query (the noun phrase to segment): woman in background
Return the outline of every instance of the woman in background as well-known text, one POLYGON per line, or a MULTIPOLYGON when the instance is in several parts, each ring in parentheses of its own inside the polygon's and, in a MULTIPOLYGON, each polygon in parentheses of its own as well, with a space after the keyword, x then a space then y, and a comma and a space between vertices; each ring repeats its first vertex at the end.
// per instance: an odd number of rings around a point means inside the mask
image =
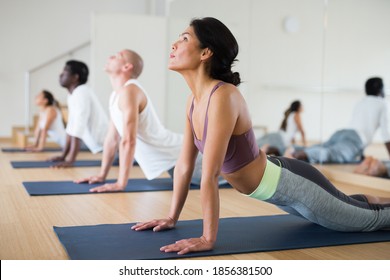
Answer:
POLYGON ((285 112, 285 117, 282 122, 280 130, 285 132, 285 142, 288 144, 295 144, 295 136, 297 132, 300 132, 303 145, 306 146, 306 141, 305 134, 302 123, 301 118, 301 112, 303 111, 303 107, 300 101, 296 101, 292 102, 289 108, 285 112))
POLYGON ((288 109, 285 111, 283 120, 279 131, 267 134, 257 139, 256 141, 258 145, 266 154, 270 154, 278 156, 285 155, 287 149, 292 146, 296 144, 295 135, 299 132, 301 135, 301 141, 304 147, 306 145, 306 141, 305 134, 302 123, 301 118, 301 114, 303 110, 303 106, 299 100, 295 100, 297 101, 292 102, 288 109))
POLYGON ((26 148, 27 151, 38 152, 43 150, 45 146, 47 138, 48 136, 54 141, 62 148, 65 146, 66 134, 63 120, 61 112, 59 107, 59 103, 55 100, 53 94, 46 90, 43 90, 36 96, 35 101, 36 105, 40 108, 39 117, 34 133, 35 140, 33 145, 26 148))

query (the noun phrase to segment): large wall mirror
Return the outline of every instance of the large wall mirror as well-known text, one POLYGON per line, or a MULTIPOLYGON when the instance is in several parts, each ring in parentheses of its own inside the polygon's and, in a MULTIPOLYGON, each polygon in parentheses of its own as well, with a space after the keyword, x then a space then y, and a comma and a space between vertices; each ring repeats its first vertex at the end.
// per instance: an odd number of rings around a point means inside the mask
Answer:
MULTIPOLYGON (((327 139, 337 130, 347 127, 351 118, 356 103, 365 97, 365 82, 372 77, 381 77, 385 87, 385 100, 389 105, 390 71, 390 20, 388 16, 390 9, 390 1, 380 0, 345 0, 341 1, 335 0, 327 0, 327 17, 326 36, 324 52, 324 81, 322 105, 322 119, 321 123, 323 139, 327 139)), ((378 129, 372 141, 365 149, 364 154, 366 158, 372 156, 382 162, 389 161, 389 155, 383 141, 382 135, 378 129)), ((356 172, 356 166, 343 166, 342 168, 351 172, 356 172)), ((360 167, 360 172, 364 171, 360 167)))
MULTIPOLYGON (((326 141, 334 132, 347 126, 354 106, 365 94, 364 87, 366 79, 375 76, 381 77, 388 89, 390 82, 390 29, 383 28, 390 25, 390 20, 386 15, 390 9, 390 2, 383 0, 295 0, 257 1, 251 0, 241 1, 239 5, 234 0, 198 1, 195 6, 191 0, 170 1, 168 24, 168 43, 176 40, 178 34, 184 30, 193 17, 213 16, 218 18, 230 28, 236 37, 240 46, 239 61, 236 68, 241 74, 243 82, 240 88, 249 105, 254 125, 264 129, 259 134, 278 131, 285 111, 294 100, 300 100, 304 109, 301 115, 303 125, 306 133, 307 145, 320 144, 326 141)), ((168 72, 167 81, 166 123, 172 130, 181 131, 184 125, 184 118, 178 118, 180 114, 184 116, 184 104, 189 91, 181 77, 176 73, 168 72)), ((374 146, 369 146, 365 152, 380 158, 389 158, 385 147, 377 144, 383 140, 378 132, 374 139, 374 146)), ((296 135, 296 140, 300 145, 300 135, 296 135)))
MULTIPOLYGON (((323 134, 326 139, 336 130, 345 127, 348 123, 356 103, 365 96, 365 83, 368 78, 375 77, 382 77, 386 89, 385 93, 389 94, 390 80, 390 29, 385 27, 390 26, 390 19, 387 15, 390 10, 390 2, 382 0, 345 0, 341 1, 333 0, 328 0, 328 20, 326 36, 324 67, 323 121, 322 128, 323 134)), ((380 157, 388 160, 388 154, 384 147, 382 138, 378 130, 372 143, 377 147, 368 147, 366 153, 380 157)))

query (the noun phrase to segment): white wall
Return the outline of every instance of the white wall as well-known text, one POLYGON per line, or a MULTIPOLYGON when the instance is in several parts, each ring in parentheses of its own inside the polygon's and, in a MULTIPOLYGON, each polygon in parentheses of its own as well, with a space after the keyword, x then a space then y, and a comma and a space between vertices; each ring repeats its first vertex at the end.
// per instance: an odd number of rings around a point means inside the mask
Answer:
MULTIPOLYGON (((390 88, 390 16, 390 0, 347 0, 339 1, 329 0, 328 24, 324 70, 325 86, 331 90, 325 91, 323 103, 323 126, 324 135, 328 136, 332 131, 344 127, 347 123, 355 103, 365 95, 364 86, 367 79, 374 76, 382 77, 386 88, 390 88)), ((381 136, 378 130, 374 141, 382 141, 381 136)))
POLYGON ((91 83, 93 88, 100 99, 104 108, 108 109, 108 102, 112 89, 107 75, 103 70, 109 56, 114 54, 123 49, 130 49, 135 51, 144 59, 144 68, 139 79, 152 101, 161 120, 164 120, 166 95, 166 79, 168 54, 166 41, 167 35, 166 18, 153 16, 138 16, 119 13, 117 14, 97 13, 93 15, 92 26, 91 54, 92 58, 91 66, 94 70, 91 83))
MULTIPOLYGON (((187 98, 190 93, 190 91, 185 81, 181 75, 173 71, 167 70, 166 98, 165 107, 166 109, 165 120, 166 127, 173 131, 178 132, 183 132, 185 123, 185 110, 186 106, 185 106, 187 98)), ((179 34, 181 34, 188 24, 188 19, 184 19, 171 17, 168 20, 167 40, 168 48, 171 47, 172 43, 178 39, 179 34)))
MULTIPOLYGON (((383 77, 386 87, 390 89, 390 27, 390 17, 390 0, 328 0, 328 27, 325 46, 325 64, 322 64, 322 18, 324 0, 244 0, 240 1, 230 0, 153 0, 81 0, 33 0, 29 1, 15 0, 0 0, 0 116, 0 137, 9 136, 13 125, 24 124, 24 72, 70 49, 91 39, 91 14, 106 15, 110 13, 127 13, 131 15, 162 15, 169 12, 165 39, 159 36, 158 54, 166 52, 164 58, 146 63, 145 74, 150 70, 148 65, 157 65, 159 71, 166 71, 167 82, 158 89, 146 87, 151 94, 162 94, 153 98, 164 123, 174 131, 182 131, 184 120, 184 103, 189 92, 182 78, 176 73, 166 70, 166 56, 169 52, 169 46, 187 26, 192 17, 213 16, 222 20, 234 33, 240 46, 239 62, 235 68, 242 75, 243 83, 240 88, 248 102, 255 124, 267 125, 271 131, 278 128, 283 112, 292 100, 298 98, 304 103, 305 111, 303 119, 309 139, 316 140, 327 137, 335 130, 345 125, 354 102, 362 96, 364 82, 369 76, 378 75, 383 77), (283 19, 288 15, 296 17, 301 25, 297 33, 288 34, 283 30, 283 19), (320 85, 323 66, 324 84, 328 90, 321 94, 320 85)), ((93 47, 87 47, 73 54, 74 58, 84 60, 91 65, 91 81, 103 103, 107 98, 108 82, 101 68, 109 52, 117 51, 106 46, 96 58, 90 59, 90 53, 93 47)), ((65 100, 66 91, 58 86, 58 76, 66 59, 34 75, 32 83, 32 96, 43 87, 52 90, 61 100, 65 100)), ((141 39, 147 40, 151 35, 149 30, 141 39)), ((144 27, 136 26, 137 32, 144 27)), ((145 59, 149 61, 149 53, 145 59)))
MULTIPOLYGON (((90 40, 90 16, 92 12, 125 12, 131 14, 147 14, 152 10, 151 1, 137 0, 49 0, 0 0, 0 133, 0 137, 10 137, 12 125, 24 125, 24 72, 65 52, 72 48, 90 40)), ((33 77, 32 97, 42 88, 48 88, 61 99, 66 95, 65 91, 58 86, 58 76, 67 57, 63 61, 44 70, 47 74, 39 73, 35 74, 39 78, 33 77)), ((75 59, 89 60, 89 50, 82 50, 74 55, 75 59)))

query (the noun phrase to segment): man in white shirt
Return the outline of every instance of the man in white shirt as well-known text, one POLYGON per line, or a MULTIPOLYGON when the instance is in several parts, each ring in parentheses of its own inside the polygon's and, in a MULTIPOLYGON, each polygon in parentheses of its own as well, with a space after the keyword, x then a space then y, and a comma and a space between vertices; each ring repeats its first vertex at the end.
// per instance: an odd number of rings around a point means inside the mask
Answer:
POLYGON ((308 161, 312 163, 317 163, 321 162, 326 163, 339 163, 358 162, 362 160, 364 148, 371 144, 374 135, 377 129, 381 130, 382 138, 390 156, 390 124, 388 112, 388 106, 384 98, 384 86, 381 78, 375 77, 367 80, 365 85, 366 95, 355 107, 349 124, 346 129, 336 131, 329 140, 322 144, 312 146, 296 152, 292 154, 295 158, 308 161))
MULTIPOLYGON (((78 183, 104 183, 119 146, 119 174, 116 182, 110 184, 108 183, 90 190, 94 192, 121 191, 125 189, 134 158, 143 171, 147 179, 153 179, 167 171, 173 177, 173 169, 179 156, 183 140, 183 135, 168 130, 162 125, 146 92, 137 79, 143 70, 143 60, 136 52, 129 50, 122 50, 108 59, 105 69, 109 76, 113 90, 110 99, 110 122, 108 132, 105 138, 101 170, 98 175, 74 181, 78 183)), ((192 181, 186 183, 200 183, 201 163, 199 159, 195 164, 196 166, 192 181)))
POLYGON ((54 167, 72 167, 80 148, 82 141, 92 153, 97 153, 102 151, 104 139, 108 125, 108 120, 105 112, 98 100, 96 96, 86 84, 89 72, 86 64, 80 61, 70 60, 66 64, 60 76, 60 84, 69 91, 67 102, 68 104, 68 120, 66 128, 67 138, 65 147, 61 155, 53 158, 50 160, 58 162, 54 167))

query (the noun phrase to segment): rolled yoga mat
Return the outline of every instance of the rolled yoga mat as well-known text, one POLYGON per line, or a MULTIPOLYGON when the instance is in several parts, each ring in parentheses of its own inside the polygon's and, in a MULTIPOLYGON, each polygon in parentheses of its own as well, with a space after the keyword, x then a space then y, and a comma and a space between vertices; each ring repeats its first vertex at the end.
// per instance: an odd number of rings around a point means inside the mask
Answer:
POLYGON ((154 232, 150 230, 137 232, 130 229, 133 224, 110 224, 86 226, 60 227, 53 227, 60 241, 65 248, 70 259, 79 260, 120 260, 163 259, 196 257, 271 251, 308 248, 376 242, 385 242, 390 241, 390 231, 348 233, 333 231, 312 223, 302 218, 291 215, 276 215, 270 216, 226 218, 220 219, 217 243, 212 251, 192 253, 180 256, 175 253, 168 253, 160 252, 159 248, 182 239, 202 236, 202 220, 179 221, 175 229, 161 232, 154 232))
MULTIPOLYGON (((79 184, 75 183, 72 181, 45 181, 41 182, 22 182, 27 192, 32 196, 54 195, 77 194, 90 194, 92 193, 88 190, 94 187, 103 185, 102 183, 94 184, 89 184, 85 183, 79 184)), ((158 178, 153 180, 141 179, 129 179, 128 183, 125 190, 122 192, 135 192, 158 191, 164 191, 173 190, 173 180, 170 178, 158 178)), ((229 188, 232 187, 228 184, 224 184, 219 186, 222 188, 229 188)), ((191 185, 189 189, 199 189, 199 185, 191 185)), ((108 180, 105 182, 111 183, 116 180, 108 180)))
MULTIPOLYGON (((56 162, 46 161, 11 161, 11 163, 12 167, 16 169, 23 168, 48 168, 56 164, 56 162)), ((75 160, 73 167, 96 167, 101 166, 101 160, 77 160, 76 162, 75 160)), ((119 164, 119 160, 115 160, 113 164, 113 166, 118 166, 119 164)), ((134 166, 138 163, 134 162, 134 166)))

